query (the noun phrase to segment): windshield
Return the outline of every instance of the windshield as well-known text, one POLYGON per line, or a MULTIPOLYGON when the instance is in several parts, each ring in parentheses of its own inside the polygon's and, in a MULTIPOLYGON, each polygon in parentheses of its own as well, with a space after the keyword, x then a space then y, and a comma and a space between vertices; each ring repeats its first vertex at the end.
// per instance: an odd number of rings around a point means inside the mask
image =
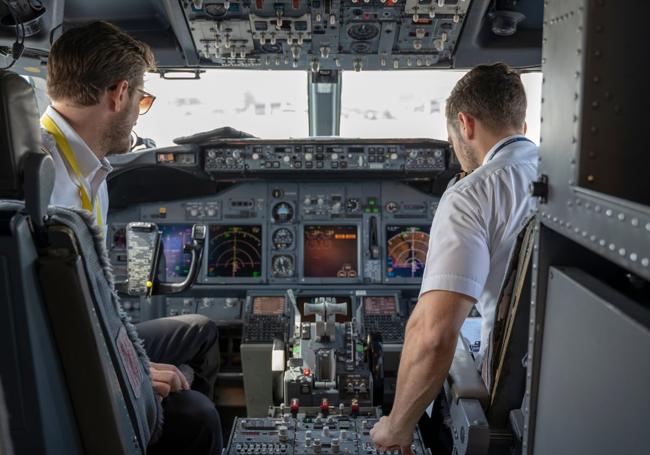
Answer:
MULTIPOLYGON (((393 137, 403 138, 422 137, 447 140, 445 112, 445 101, 456 83, 467 72, 455 71, 435 71, 420 70, 394 72, 386 71, 344 72, 342 78, 341 122, 340 133, 342 137, 382 138, 393 137)), ((528 137, 539 144, 542 74, 538 73, 522 74, 522 79, 527 95, 528 107, 527 111, 528 137)))
POLYGON ((296 71, 265 71, 228 70, 224 71, 208 71, 202 74, 200 80, 165 80, 154 74, 148 74, 145 79, 145 90, 156 96, 156 101, 149 112, 139 118, 135 130, 140 137, 153 139, 158 147, 173 145, 173 139, 179 137, 227 126, 267 139, 308 136, 307 85, 307 73, 296 71))

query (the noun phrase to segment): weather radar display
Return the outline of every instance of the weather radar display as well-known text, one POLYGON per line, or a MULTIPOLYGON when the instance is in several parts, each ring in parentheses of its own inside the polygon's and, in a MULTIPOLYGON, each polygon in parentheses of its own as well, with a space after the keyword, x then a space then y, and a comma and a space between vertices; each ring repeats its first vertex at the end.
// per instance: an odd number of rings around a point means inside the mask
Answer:
POLYGON ((262 228, 258 225, 211 225, 209 235, 208 271, 206 276, 221 278, 260 278, 262 273, 262 228))
POLYGON ((418 226, 388 225, 386 228, 386 249, 387 253, 386 264, 386 273, 388 278, 421 278, 423 275, 428 247, 429 241, 429 226, 418 226))

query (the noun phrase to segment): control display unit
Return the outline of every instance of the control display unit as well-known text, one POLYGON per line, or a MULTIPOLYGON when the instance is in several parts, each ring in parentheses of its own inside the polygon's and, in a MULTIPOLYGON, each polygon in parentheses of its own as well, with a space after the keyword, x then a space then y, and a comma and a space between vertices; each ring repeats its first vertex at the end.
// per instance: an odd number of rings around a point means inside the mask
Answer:
POLYGON ((246 343, 272 343, 274 339, 286 340, 289 335, 289 318, 290 312, 286 311, 285 297, 282 295, 249 295, 244 310, 244 316, 245 322, 243 330, 243 341, 246 343))
POLYGON ((423 276, 429 242, 430 225, 386 225, 386 274, 387 278, 420 278, 423 276))
POLYGON ((369 296, 364 298, 364 313, 367 315, 392 315, 396 313, 396 300, 394 296, 369 296))
POLYGON ((367 335, 376 333, 382 335, 382 341, 386 343, 402 343, 404 339, 405 324, 406 320, 404 316, 400 314, 398 306, 398 298, 394 295, 388 296, 367 296, 362 298, 363 308, 363 325, 367 335))
POLYGON ((259 279, 262 275, 262 256, 263 246, 262 227, 258 225, 210 225, 209 232, 209 246, 207 264, 207 278, 248 278, 259 279))
POLYGON ((309 278, 358 278, 358 234, 356 225, 306 225, 304 229, 304 277, 309 278))
POLYGON ((284 305, 285 301, 284 297, 280 296, 257 296, 253 298, 253 314, 259 316, 272 316, 279 315, 283 314, 284 310, 284 305))
POLYGON ((184 245, 191 244, 192 224, 159 224, 159 229, 161 232, 161 236, 165 261, 165 279, 171 281, 180 280, 185 277, 189 272, 191 260, 191 254, 184 254, 184 245))

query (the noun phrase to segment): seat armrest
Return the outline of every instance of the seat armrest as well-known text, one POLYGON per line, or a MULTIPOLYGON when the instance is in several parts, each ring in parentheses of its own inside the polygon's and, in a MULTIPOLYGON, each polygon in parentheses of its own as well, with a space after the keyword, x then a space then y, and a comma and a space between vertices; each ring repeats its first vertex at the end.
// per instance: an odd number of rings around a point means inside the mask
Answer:
POLYGON ((455 403, 460 399, 477 399, 485 410, 489 401, 489 393, 475 365, 474 359, 462 340, 462 337, 459 337, 451 367, 447 379, 448 389, 451 393, 451 398, 455 403))

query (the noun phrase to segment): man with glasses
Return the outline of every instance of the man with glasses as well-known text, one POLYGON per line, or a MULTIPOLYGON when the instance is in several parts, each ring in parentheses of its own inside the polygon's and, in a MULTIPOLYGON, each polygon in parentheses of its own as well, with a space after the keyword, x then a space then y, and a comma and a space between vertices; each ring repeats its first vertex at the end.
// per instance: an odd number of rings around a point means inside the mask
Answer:
MULTIPOLYGON (((43 148, 52 156, 55 166, 55 184, 50 204, 84 209, 94 214, 97 225, 102 228, 106 239, 106 222, 109 204, 106 177, 112 169, 106 156, 125 153, 130 150, 130 134, 139 116, 148 112, 156 98, 144 90, 144 73, 153 69, 154 59, 149 47, 104 21, 67 30, 52 46, 48 60, 47 90, 51 103, 41 118, 43 148)), ((172 318, 163 318, 136 324, 137 331, 151 360, 150 373, 154 390, 162 400, 165 421, 161 438, 149 446, 147 453, 154 454, 167 453, 220 454, 222 440, 219 416, 211 400, 218 367, 219 350, 217 327, 211 320, 199 315, 185 315, 172 318), (185 363, 195 371, 191 383, 177 367, 185 363)))

